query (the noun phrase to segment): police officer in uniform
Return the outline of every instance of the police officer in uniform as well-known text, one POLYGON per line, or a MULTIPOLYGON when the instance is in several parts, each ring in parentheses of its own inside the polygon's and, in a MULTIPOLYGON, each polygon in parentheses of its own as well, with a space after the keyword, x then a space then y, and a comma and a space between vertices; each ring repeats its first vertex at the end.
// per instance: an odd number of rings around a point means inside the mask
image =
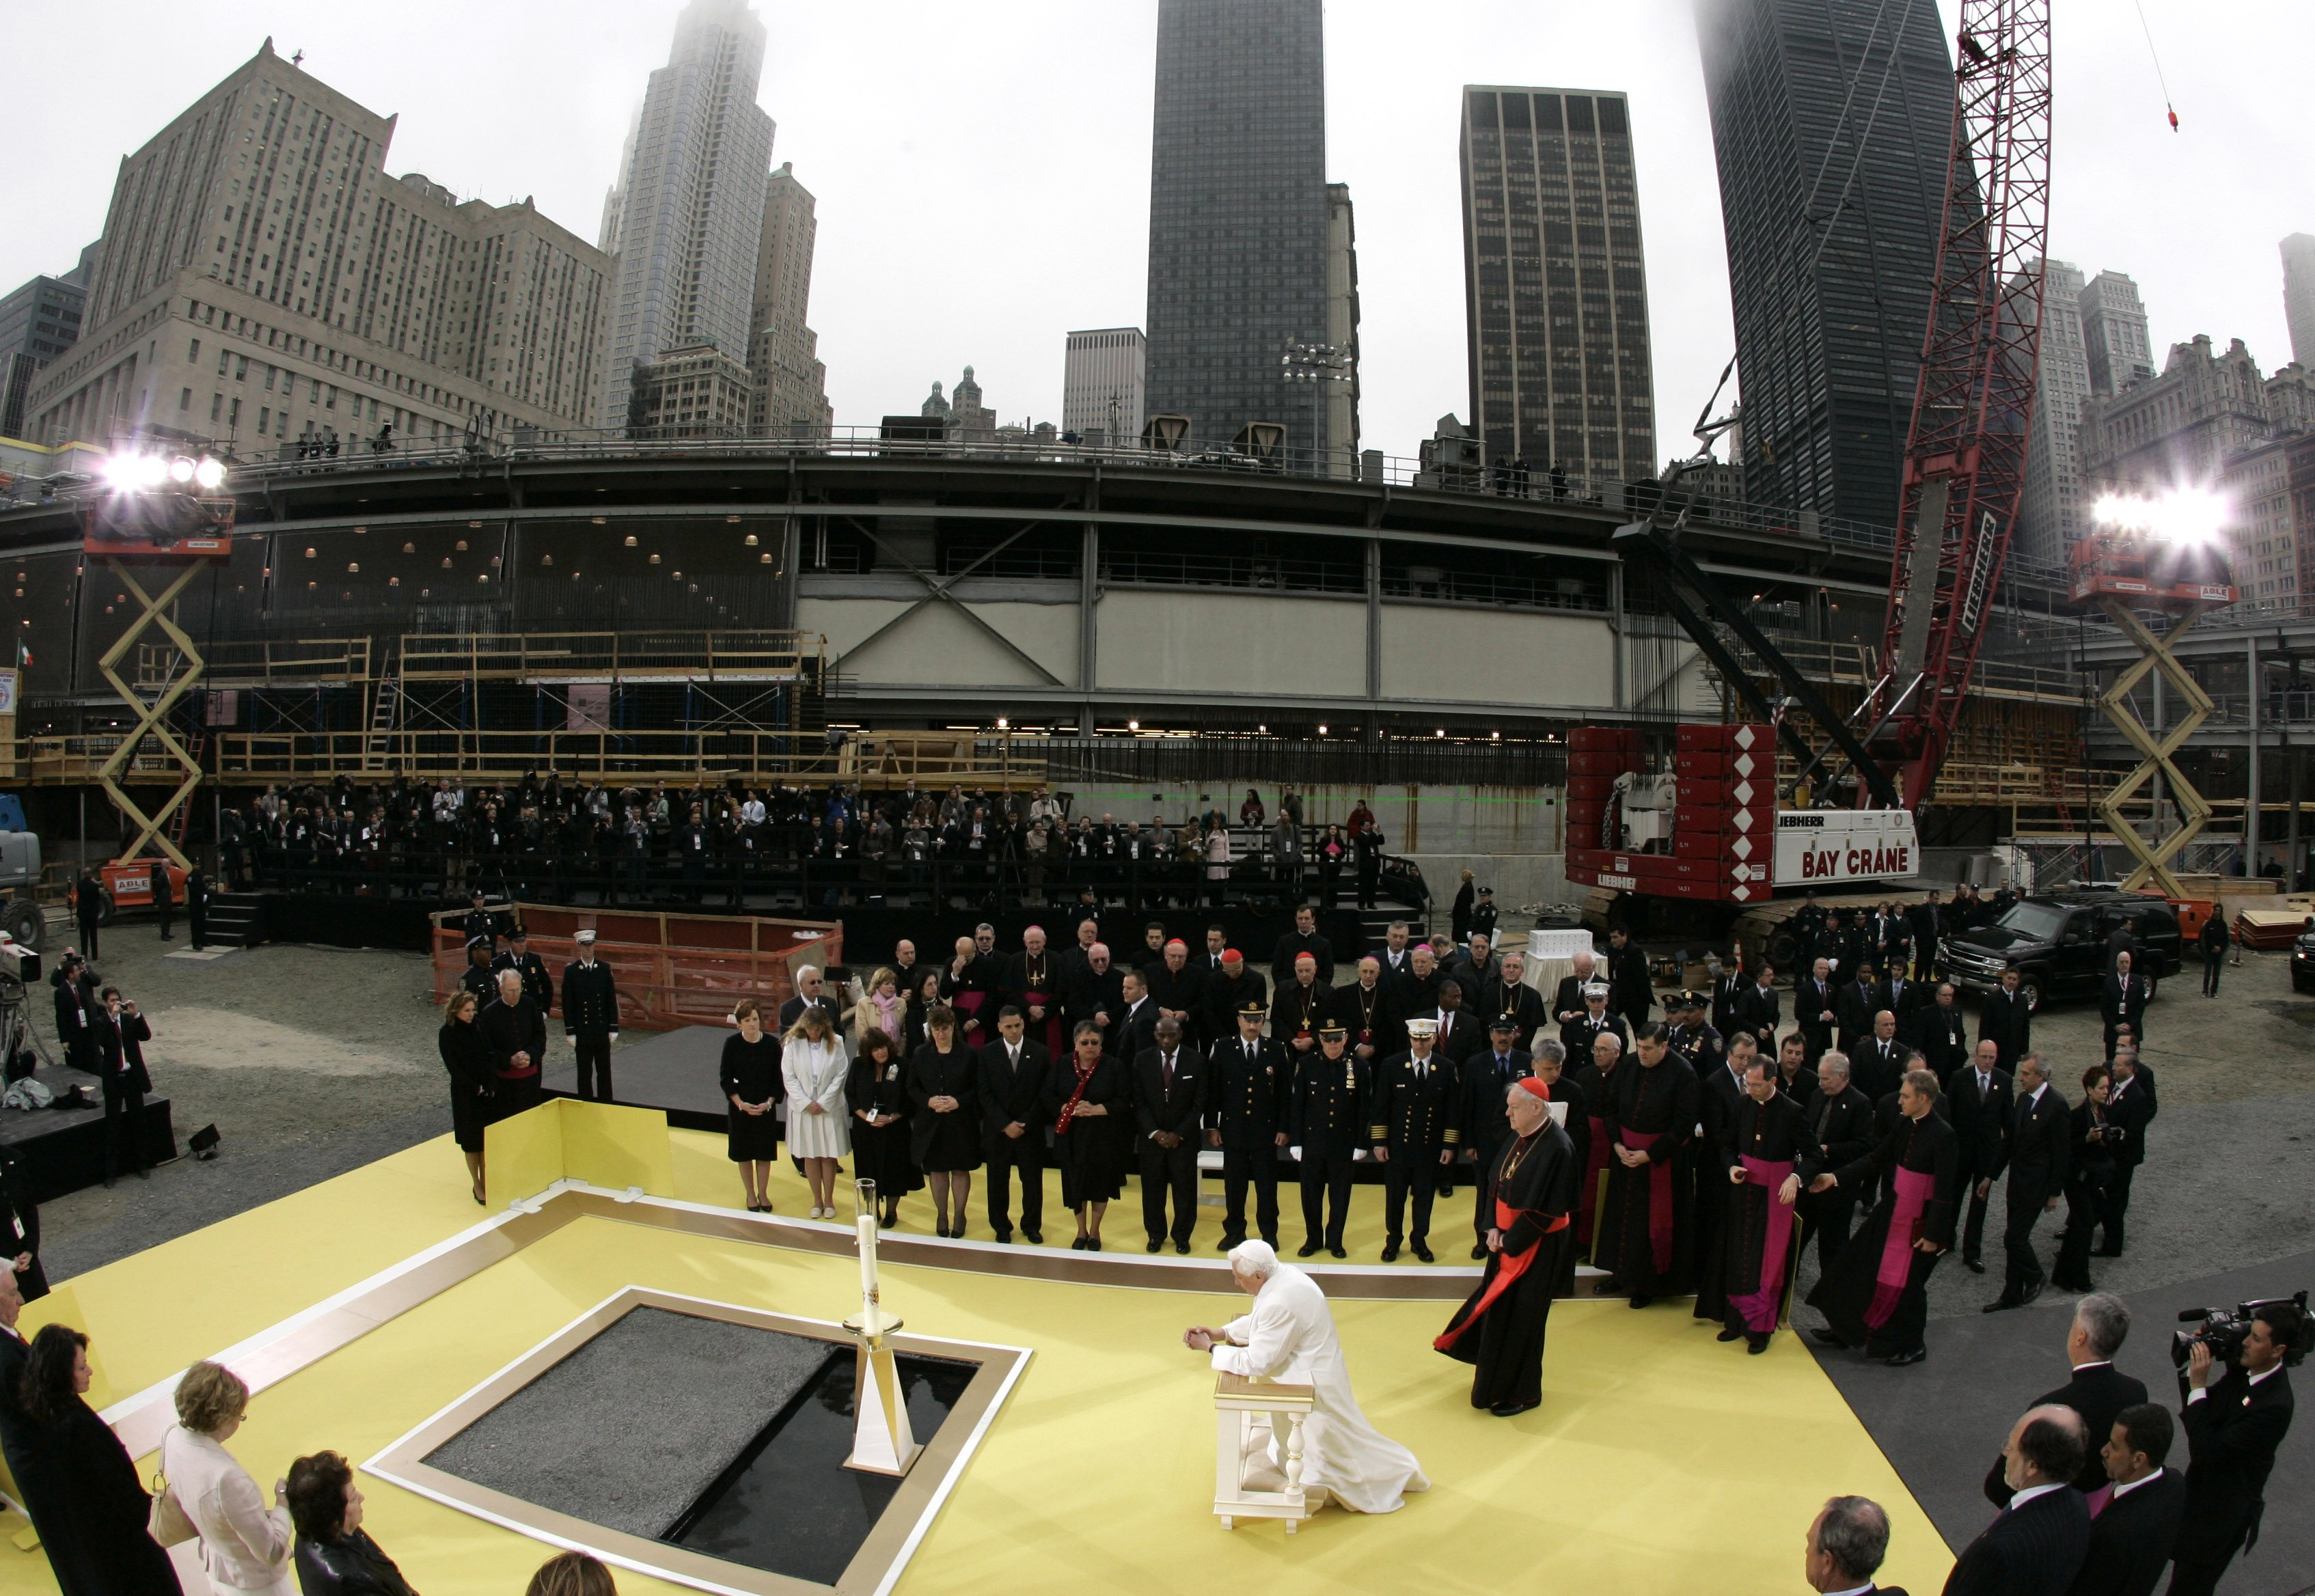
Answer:
POLYGON ((1606 982, 1593 981, 1582 988, 1586 1012, 1561 1025, 1559 1039, 1570 1058, 1587 1060, 1593 1056, 1593 1044, 1599 1035, 1605 1033, 1616 1034, 1626 1054, 1632 1045, 1629 1028, 1621 1016, 1608 1011, 1610 989, 1606 982))
POLYGON ((497 998, 496 973, 492 955, 493 939, 487 934, 470 937, 467 944, 468 966, 460 973, 459 983, 462 989, 475 995, 479 1006, 486 1006, 497 998))
POLYGON ((1721 1033, 1706 1021, 1711 999, 1705 992, 1691 989, 1682 992, 1674 1002, 1680 1017, 1672 1033, 1671 1046, 1689 1060, 1701 1079, 1725 1065, 1726 1044, 1721 1033))
POLYGON ((563 987, 563 1015, 566 1036, 575 1050, 576 1095, 581 1098, 607 1102, 613 1100, 610 1050, 618 1034, 619 1018, 615 980, 609 967, 595 956, 596 931, 585 927, 575 934, 579 957, 566 967, 563 987))
POLYGON ((1258 1000, 1243 1003, 1237 1012, 1237 1036, 1214 1042, 1209 1053, 1205 1111, 1208 1145, 1222 1150, 1226 1202, 1223 1236, 1218 1246, 1226 1251, 1246 1241, 1246 1196, 1249 1179, 1255 1187, 1257 1225, 1262 1239, 1276 1249, 1278 1227, 1277 1170, 1279 1150, 1289 1143, 1286 1124, 1291 1098, 1292 1071, 1282 1046, 1261 1034, 1267 1007, 1258 1000))
POLYGON ((475 938, 481 937, 495 942, 497 927, 494 918, 484 906, 484 893, 478 888, 470 894, 470 909, 460 919, 458 927, 471 947, 475 938))
POLYGON ((516 970, 521 977, 524 994, 537 1005, 543 1016, 553 1010, 554 984, 543 959, 528 947, 526 929, 518 924, 511 932, 509 949, 492 960, 492 971, 516 970))
POLYGON ((1290 1135, 1299 1146, 1299 1168, 1306 1238, 1297 1255, 1312 1257, 1323 1245, 1338 1260, 1347 1256, 1343 1239, 1356 1154, 1369 1145, 1367 1135, 1373 1096, 1373 1067, 1350 1051, 1348 1026, 1339 1017, 1324 1020, 1318 1033, 1319 1047, 1296 1063, 1292 1085, 1290 1135))
POLYGON ((1386 1264, 1398 1257, 1408 1197, 1415 1201, 1410 1247, 1421 1262, 1434 1261, 1426 1239, 1434 1198, 1461 1140, 1458 1118, 1458 1072, 1453 1065, 1432 1052, 1439 1022, 1434 1018, 1415 1017, 1405 1022, 1409 1049, 1386 1060, 1379 1073, 1371 1131, 1375 1157, 1386 1165, 1386 1244, 1381 1255, 1386 1264))

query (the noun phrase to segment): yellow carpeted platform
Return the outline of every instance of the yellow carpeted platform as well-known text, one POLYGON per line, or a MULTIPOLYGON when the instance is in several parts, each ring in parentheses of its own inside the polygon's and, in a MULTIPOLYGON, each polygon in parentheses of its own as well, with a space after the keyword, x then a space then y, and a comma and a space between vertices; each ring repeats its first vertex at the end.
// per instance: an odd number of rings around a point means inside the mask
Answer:
MULTIPOLYGON (((1835 1492, 1866 1493, 1889 1507, 1896 1532, 1883 1582, 1936 1590, 1951 1561, 1934 1530, 1814 1362, 1789 1335, 1761 1359, 1721 1344, 1673 1305, 1636 1315, 1619 1303, 1568 1302, 1555 1310, 1542 1410, 1507 1423, 1468 1407, 1468 1370, 1428 1350, 1446 1314, 1439 1304, 1340 1300, 1335 1308, 1362 1400, 1379 1426, 1417 1451, 1436 1488, 1386 1518, 1323 1513, 1291 1541, 1275 1524, 1223 1531, 1211 1515, 1212 1422, 1206 1363, 1177 1344, 1181 1326, 1230 1316, 1245 1299, 1060 1284, 937 1269, 887 1267, 886 1297, 916 1333, 1026 1345, 1037 1354, 900 1583, 901 1592, 1276 1591, 1433 1592, 1548 1588, 1628 1593, 1798 1589, 1803 1533, 1818 1503, 1835 1492)), ((850 1260, 581 1219, 262 1394, 233 1448, 262 1482, 279 1476, 295 1454, 327 1446, 361 1459, 623 1284, 633 1283, 833 1320, 856 1305, 850 1260)), ((447 1138, 111 1266, 75 1282, 116 1392, 133 1391, 471 1225, 478 1215, 447 1138)), ((547 1548, 380 1482, 368 1481, 368 1526, 426 1596, 503 1596, 519 1591, 547 1548)), ((680 1197, 730 1203, 738 1191, 716 1137, 678 1136, 674 1173, 680 1197)), ((44 1557, 0 1547, 0 1592, 54 1591, 44 1557)), ((788 1212, 806 1205, 785 1166, 776 1200, 788 1212)), ((1110 1228, 1112 1242, 1139 1237, 1137 1199, 1129 1226, 1110 1228)), ((626 1592, 676 1588, 623 1573, 626 1592)))

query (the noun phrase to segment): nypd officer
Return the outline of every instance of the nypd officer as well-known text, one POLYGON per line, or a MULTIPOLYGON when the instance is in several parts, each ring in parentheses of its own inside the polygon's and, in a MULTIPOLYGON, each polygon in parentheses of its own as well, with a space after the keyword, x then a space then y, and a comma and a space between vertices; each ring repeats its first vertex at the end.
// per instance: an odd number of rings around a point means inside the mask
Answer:
POLYGON ((612 971, 596 955, 597 933, 590 927, 576 932, 577 958, 566 967, 563 987, 563 1015, 566 1037, 575 1050, 575 1093, 580 1098, 608 1102, 613 1099, 610 1050, 618 1034, 619 1019, 617 999, 612 971))
POLYGON ((1386 1264, 1397 1259, 1402 1234, 1407 1234, 1415 1255, 1426 1264, 1434 1260, 1426 1240, 1433 1201, 1459 1144, 1458 1074, 1454 1065, 1433 1052, 1439 1022, 1420 1016, 1406 1022, 1409 1050, 1386 1060, 1379 1070, 1371 1131, 1375 1157, 1386 1165, 1386 1245, 1381 1256, 1386 1264), (1411 1233, 1404 1228, 1408 1196, 1415 1201, 1411 1233))
POLYGON ((1222 1150, 1226 1207, 1221 1249, 1227 1251, 1246 1240, 1245 1209, 1248 1179, 1255 1184, 1257 1224, 1262 1238, 1275 1249, 1278 1231, 1277 1166, 1279 1149, 1287 1144, 1286 1122, 1293 1078, 1282 1048, 1261 1033, 1268 1009, 1259 999, 1243 1003, 1237 1011, 1237 1036, 1215 1042, 1209 1054, 1205 1111, 1208 1143, 1222 1150))
POLYGON ((1295 1062, 1289 1133, 1297 1145, 1306 1240, 1297 1255, 1312 1257, 1323 1244, 1335 1259, 1347 1258, 1344 1235, 1356 1155, 1369 1146, 1368 1131, 1373 1098, 1373 1066, 1349 1050, 1349 1027, 1340 1017, 1328 1017, 1318 1028, 1318 1047, 1295 1062))

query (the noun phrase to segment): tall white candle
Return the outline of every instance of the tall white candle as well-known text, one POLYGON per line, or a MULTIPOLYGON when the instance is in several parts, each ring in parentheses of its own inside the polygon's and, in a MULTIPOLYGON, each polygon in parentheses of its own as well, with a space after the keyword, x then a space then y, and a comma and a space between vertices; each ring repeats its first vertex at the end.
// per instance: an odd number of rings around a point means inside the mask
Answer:
POLYGON ((876 1231, 876 1217, 872 1211, 860 1214, 856 1219, 864 1314, 874 1317, 877 1297, 876 1231))

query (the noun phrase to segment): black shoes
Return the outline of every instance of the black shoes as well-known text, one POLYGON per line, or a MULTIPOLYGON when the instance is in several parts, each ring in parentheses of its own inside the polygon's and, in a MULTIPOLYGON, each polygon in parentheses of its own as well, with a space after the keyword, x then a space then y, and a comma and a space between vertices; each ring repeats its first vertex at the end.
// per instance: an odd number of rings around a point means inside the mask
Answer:
POLYGON ((1297 1249, 1297 1256, 1306 1258, 1315 1255, 1320 1249, 1319 1243, 1310 1240, 1297 1249))
POLYGON ((1089 1238, 1082 1236, 1072 1238, 1071 1250, 1087 1250, 1089 1238))
POLYGON ((1424 1240, 1418 1239, 1412 1243, 1412 1250, 1419 1261, 1428 1264, 1435 1261, 1434 1255, 1424 1240))
POLYGON ((1000 1244, 1010 1244, 1012 1237, 1012 1231, 1008 1228, 993 1231, 994 1239, 1000 1244))
POLYGON ((1473 1246, 1470 1255, 1474 1261, 1483 1261, 1487 1255, 1488 1250, 1483 1241, 1473 1246))
POLYGON ((1652 1303, 1654 1298, 1645 1293, 1635 1293, 1629 1298, 1628 1307, 1634 1309, 1644 1309, 1652 1303))
POLYGON ((1927 1359, 1926 1346, 1919 1346, 1908 1351, 1894 1354, 1882 1361, 1885 1366, 1892 1368, 1903 1368, 1922 1362, 1927 1359))
POLYGON ((1024 1228, 1023 1234, 1029 1244, 1036 1246, 1042 1246, 1042 1241, 1041 1231, 1035 1228, 1024 1228))
POLYGON ((1746 1332, 1735 1327, 1723 1327, 1715 1339, 1721 1343, 1730 1343, 1743 1337, 1746 1332))
POLYGON ((1745 1337, 1748 1343, 1748 1353, 1752 1355, 1760 1355, 1767 1351, 1770 1338, 1770 1333, 1747 1332, 1745 1337))
POLYGON ((1514 1416, 1539 1406, 1539 1402, 1505 1402, 1492 1405, 1488 1410, 1494 1416, 1508 1418, 1514 1416))
POLYGON ((1985 1272, 1985 1266, 1979 1258, 1965 1255, 1962 1261, 1965 1267, 1972 1272, 1982 1275, 1985 1272))
POLYGON ((1381 1254, 1381 1260, 1386 1263, 1395 1262, 1399 1255, 1399 1244, 1395 1240, 1389 1240, 1386 1245, 1381 1254))
POLYGON ((1328 1249, 1331 1256, 1337 1260, 1346 1259, 1348 1255, 1345 1247, 1340 1245, 1333 1245, 1328 1249))
POLYGON ((1175 1249, 1177 1255, 1187 1255, 1192 1250, 1192 1245, 1189 1240, 1184 1239, 1175 1242, 1175 1249))
POLYGON ((2123 1255, 2123 1249, 2115 1245, 2095 1249, 2092 1255, 2106 1258, 2120 1258, 2123 1255))
POLYGON ((1147 1251, 1151 1254, 1156 1254, 1159 1252, 1164 1245, 1162 1239, 1155 1238, 1149 1240, 1146 1245, 1147 1251))
POLYGON ((2022 1296, 2022 1304, 2030 1305, 2042 1295, 2047 1283, 2045 1278, 2038 1277, 2025 1287, 2022 1296))
POLYGON ((1981 1311, 1988 1314, 1995 1312, 2016 1309, 2024 1307, 2024 1298, 2013 1298, 2006 1295, 1984 1305, 1981 1311))
POLYGON ((1849 1350, 1851 1344, 1831 1328, 1813 1327, 1806 1331, 1810 1337, 1819 1344, 1829 1348, 1849 1350))

